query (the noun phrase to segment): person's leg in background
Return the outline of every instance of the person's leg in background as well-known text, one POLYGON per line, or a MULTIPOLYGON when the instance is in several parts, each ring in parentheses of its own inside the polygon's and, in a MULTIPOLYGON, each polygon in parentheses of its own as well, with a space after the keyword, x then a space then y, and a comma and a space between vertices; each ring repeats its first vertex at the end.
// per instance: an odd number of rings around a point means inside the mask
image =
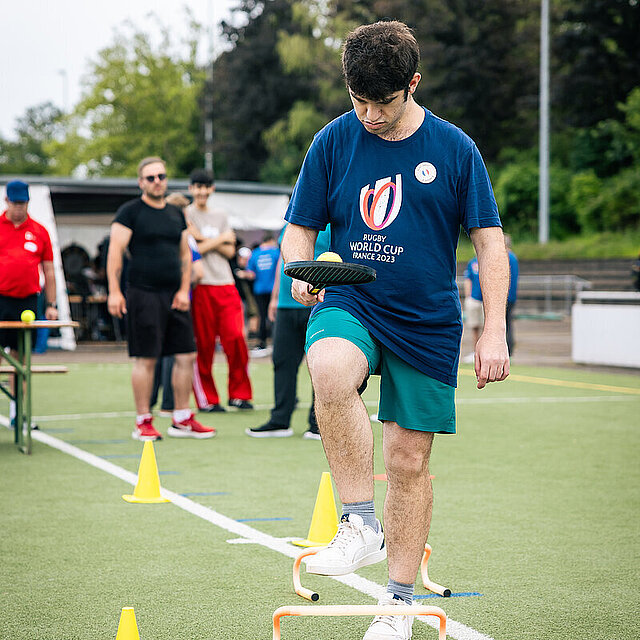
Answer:
POLYGON ((515 303, 508 302, 506 310, 506 338, 509 354, 511 356, 513 355, 515 347, 515 334, 513 324, 513 312, 515 305, 515 303))
POLYGON ((172 412, 174 408, 174 398, 172 380, 172 373, 175 360, 174 355, 162 356, 161 363, 162 397, 161 408, 161 412, 172 412))
POLYGON ((263 350, 267 348, 267 342, 269 335, 269 331, 268 308, 270 300, 270 294, 255 294, 255 297, 259 312, 259 320, 260 324, 259 329, 259 342, 258 349, 263 350))
POLYGON ((228 361, 228 399, 231 406, 243 409, 253 409, 250 401, 252 397, 252 389, 248 371, 249 355, 244 333, 244 322, 242 304, 235 285, 226 285, 211 288, 217 310, 218 318, 217 325, 222 347, 228 361))
POLYGON ((218 333, 218 320, 216 311, 210 291, 213 287, 206 285, 197 285, 193 291, 192 309, 193 327, 197 348, 197 359, 194 367, 193 378, 193 389, 197 405, 200 410, 209 410, 215 407, 220 407, 220 398, 214 380, 212 371, 216 340, 218 333))
POLYGON ((246 430, 247 435, 254 437, 287 437, 293 435, 293 431, 290 427, 290 420, 295 407, 297 392, 297 376, 299 367, 304 355, 304 348, 306 324, 310 311, 305 309, 293 309, 281 308, 277 310, 274 330, 273 352, 272 356, 274 375, 274 395, 275 403, 268 422, 261 426, 246 430), (300 318, 305 318, 301 324, 300 318))

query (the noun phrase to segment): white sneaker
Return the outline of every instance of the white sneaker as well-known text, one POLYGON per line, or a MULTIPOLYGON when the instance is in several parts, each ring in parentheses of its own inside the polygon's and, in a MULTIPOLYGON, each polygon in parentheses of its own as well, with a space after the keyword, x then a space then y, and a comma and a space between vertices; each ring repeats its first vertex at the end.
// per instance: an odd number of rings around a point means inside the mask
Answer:
MULTIPOLYGON (((413 616, 395 615, 380 615, 375 617, 362 640, 410 640, 412 636, 412 632, 413 616)), ((403 600, 394 599, 393 594, 387 592, 379 601, 377 605, 384 606, 392 605, 409 608, 403 600)))
POLYGON ((475 361, 475 354, 476 353, 472 352, 463 357, 465 358, 463 358, 462 362, 468 364, 473 364, 475 361))
POLYGON ((309 558, 306 565, 306 573, 334 576, 345 575, 353 572, 358 568, 379 562, 386 558, 386 549, 382 527, 378 521, 379 531, 375 531, 369 526, 365 526, 362 517, 356 514, 343 515, 336 534, 328 546, 309 558))

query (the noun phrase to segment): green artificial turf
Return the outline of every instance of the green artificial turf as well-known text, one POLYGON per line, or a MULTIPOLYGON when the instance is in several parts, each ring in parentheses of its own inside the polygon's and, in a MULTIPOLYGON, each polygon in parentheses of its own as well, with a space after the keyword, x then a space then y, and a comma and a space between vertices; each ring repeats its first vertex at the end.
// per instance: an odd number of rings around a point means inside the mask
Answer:
MULTIPOLYGON (((640 635, 638 620, 638 515, 640 380, 637 376, 570 370, 515 367, 513 379, 478 392, 467 367, 460 377, 457 436, 438 436, 432 457, 435 503, 430 542, 434 550, 429 566, 430 577, 457 592, 479 592, 483 596, 428 599, 419 602, 443 607, 449 617, 497 640, 636 640, 640 635), (599 390, 588 385, 611 385, 622 390, 599 390), (564 380, 569 386, 546 384, 544 380, 564 380)), ((120 496, 133 488, 125 482, 36 440, 30 458, 16 451, 10 430, 0 429, 0 519, 3 543, 0 547, 0 638, 15 640, 95 640, 115 637, 122 606, 134 606, 142 640, 271 638, 271 613, 282 604, 311 605, 294 594, 291 579, 292 559, 257 544, 230 544, 237 536, 171 504, 129 505, 120 496)), ((228 517, 275 537, 306 537, 322 472, 328 469, 320 442, 303 440, 310 391, 307 371, 301 371, 293 438, 260 440, 247 438, 243 429, 265 423, 272 398, 271 366, 259 362, 251 367, 257 411, 207 415, 201 420, 218 428, 217 438, 203 441, 166 439, 154 445, 162 485, 228 517)), ((133 420, 128 364, 71 364, 67 375, 37 377, 33 410, 43 431, 129 471, 137 471, 142 445, 130 438, 133 420)), ((368 624, 367 618, 284 618, 282 627, 284 640, 361 639, 368 624)), ((307 575, 302 570, 303 584, 320 592, 322 604, 373 604, 371 597, 328 578, 307 575)), ((358 574, 380 584, 386 583, 386 562, 360 570, 358 574)), ((375 473, 385 472, 380 451, 381 425, 372 423, 377 443, 375 473)), ((435 630, 416 622, 414 638, 436 638, 435 630)), ((376 383, 364 395, 371 413, 375 413, 376 383)), ((376 500, 380 513, 387 485, 376 481, 376 500)), ((166 431, 169 419, 155 419, 160 431, 166 431)), ((224 388, 224 366, 216 372, 224 388)), ((6 414, 6 402, 0 399, 0 413, 6 414)), ((416 594, 428 593, 418 582, 416 594)))

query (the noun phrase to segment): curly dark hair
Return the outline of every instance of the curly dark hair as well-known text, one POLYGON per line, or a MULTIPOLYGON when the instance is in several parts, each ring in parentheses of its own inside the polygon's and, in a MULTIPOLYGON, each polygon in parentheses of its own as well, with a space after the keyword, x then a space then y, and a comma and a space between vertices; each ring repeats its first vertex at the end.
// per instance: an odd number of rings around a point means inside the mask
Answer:
POLYGON ((382 21, 358 27, 347 36, 343 47, 342 60, 343 72, 348 89, 357 96, 376 101, 384 100, 391 94, 404 89, 406 100, 409 84, 417 70, 420 57, 419 47, 411 29, 404 23, 397 21, 382 21))

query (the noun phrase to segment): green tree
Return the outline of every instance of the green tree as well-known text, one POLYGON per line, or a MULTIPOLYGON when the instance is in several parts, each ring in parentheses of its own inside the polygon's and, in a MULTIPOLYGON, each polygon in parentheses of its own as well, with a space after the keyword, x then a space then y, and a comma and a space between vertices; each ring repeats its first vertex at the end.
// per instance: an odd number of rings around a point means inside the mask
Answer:
POLYGON ((51 143, 49 150, 59 173, 83 172, 89 175, 117 176, 134 174, 138 161, 145 156, 158 155, 164 158, 170 171, 176 175, 186 175, 193 167, 201 164, 201 117, 197 101, 204 83, 204 72, 196 64, 198 26, 192 23, 192 32, 187 54, 173 52, 173 45, 168 29, 160 27, 160 42, 155 44, 149 35, 136 30, 129 35, 119 34, 114 44, 102 50, 85 78, 83 98, 69 118, 65 140, 51 143))
POLYGON ((27 109, 24 115, 17 119, 15 133, 16 137, 15 141, 0 139, 0 173, 11 174, 47 174, 52 172, 54 163, 46 148, 52 140, 60 139, 63 134, 62 113, 52 102, 46 102, 27 109))
POLYGON ((315 109, 313 105, 307 102, 297 101, 286 118, 276 122, 262 137, 270 155, 260 170, 260 178, 266 182, 286 184, 293 184, 297 177, 309 144, 315 134, 326 122, 325 117, 315 109))
POLYGON ((307 101, 311 89, 306 74, 293 69, 288 72, 282 65, 278 52, 279 35, 284 32, 294 36, 309 28, 294 20, 294 4, 289 0, 240 0, 235 12, 243 17, 235 21, 244 25, 239 27, 223 21, 223 34, 231 48, 215 61, 213 72, 213 107, 214 153, 217 177, 239 180, 258 180, 261 168, 270 156, 262 135, 266 131, 287 114, 297 100, 307 101))
POLYGON ((631 90, 638 84, 638 71, 640 67, 640 49, 638 42, 640 31, 640 3, 635 0, 574 0, 565 12, 556 31, 553 45, 556 67, 553 75, 555 101, 558 113, 566 126, 589 127, 608 118, 619 119, 620 115, 616 108, 616 103, 623 101, 631 90))

